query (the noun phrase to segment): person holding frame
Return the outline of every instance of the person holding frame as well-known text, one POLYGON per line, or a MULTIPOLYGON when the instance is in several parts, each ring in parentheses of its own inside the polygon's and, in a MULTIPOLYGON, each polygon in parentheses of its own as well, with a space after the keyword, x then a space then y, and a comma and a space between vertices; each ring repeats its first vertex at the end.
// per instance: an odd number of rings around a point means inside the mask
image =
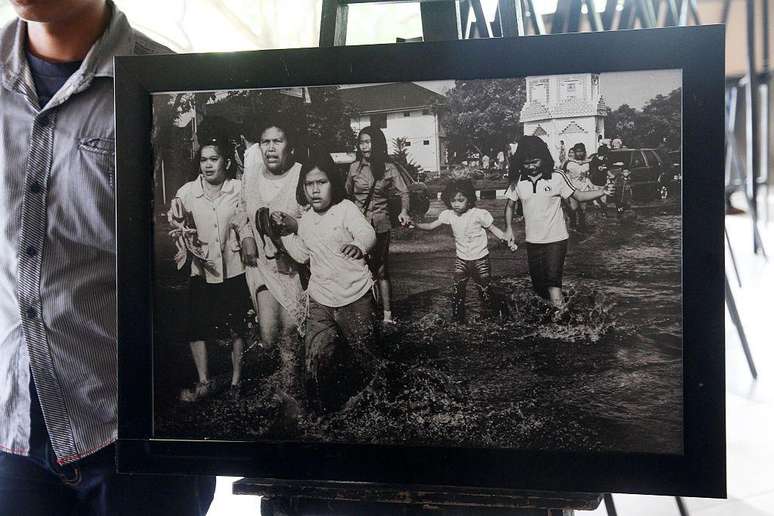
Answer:
POLYGON ((391 307, 391 286, 389 266, 389 251, 391 232, 391 225, 389 213, 389 200, 392 195, 398 195, 402 203, 398 219, 401 225, 407 225, 412 221, 408 212, 410 199, 408 187, 396 166, 389 161, 387 144, 385 135, 377 126, 366 126, 358 133, 356 160, 350 167, 346 180, 346 190, 366 218, 374 227, 377 237, 376 244, 369 254, 369 265, 376 279, 383 310, 383 323, 388 324, 394 323, 391 307))
MULTIPOLYGON (((0 427, 0 514, 34 516, 57 514, 117 515, 124 514, 200 516, 206 514, 214 495, 215 477, 172 476, 116 473, 116 442, 118 430, 116 291, 116 234, 114 200, 115 115, 114 110, 114 56, 170 53, 167 49, 132 28, 124 14, 111 1, 91 0, 11 1, 18 18, 0 30, 0 134, 1 190, 0 245, 0 427)), ((135 349, 142 343, 130 342, 135 349)))

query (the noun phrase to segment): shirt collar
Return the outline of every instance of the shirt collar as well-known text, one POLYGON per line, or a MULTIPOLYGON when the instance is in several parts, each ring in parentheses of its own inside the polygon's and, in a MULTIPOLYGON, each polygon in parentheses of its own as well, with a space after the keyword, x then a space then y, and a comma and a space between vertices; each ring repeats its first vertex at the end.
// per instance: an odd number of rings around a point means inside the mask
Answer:
MULTIPOLYGON (((194 189, 194 193, 195 197, 203 197, 205 193, 204 190, 203 183, 204 179, 202 175, 200 174, 197 179, 198 179, 195 183, 194 189)), ((221 189, 221 192, 229 194, 234 192, 236 180, 226 179, 221 189)))
MULTIPOLYGON (((88 52, 79 69, 69 80, 75 81, 70 95, 82 91, 88 87, 94 77, 114 77, 113 64, 113 56, 131 54, 135 44, 135 35, 125 16, 114 4, 112 0, 108 0, 108 7, 111 11, 111 18, 104 32, 88 52)), ((27 28, 25 20, 17 19, 4 27, 0 33, 0 61, 3 67, 3 83, 6 88, 18 90, 23 83, 28 87, 26 92, 35 91, 25 52, 27 28)))

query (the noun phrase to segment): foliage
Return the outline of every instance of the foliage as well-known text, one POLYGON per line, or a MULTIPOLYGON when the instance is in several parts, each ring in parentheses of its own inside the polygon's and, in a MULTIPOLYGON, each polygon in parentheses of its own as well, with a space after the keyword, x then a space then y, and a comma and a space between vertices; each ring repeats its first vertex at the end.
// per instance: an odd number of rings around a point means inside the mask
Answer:
POLYGON ((355 136, 350 125, 351 110, 342 101, 335 86, 307 88, 302 97, 285 94, 277 90, 242 90, 195 93, 191 92, 154 96, 154 131, 152 136, 155 149, 155 168, 157 172, 161 170, 161 160, 165 160, 166 188, 173 191, 197 174, 198 169, 192 162, 195 151, 201 143, 216 136, 231 141, 240 159, 246 145, 257 142, 262 124, 267 120, 281 121, 297 133, 299 143, 320 145, 330 152, 351 151, 355 144, 355 136))
POLYGON ((525 80, 521 78, 511 79, 481 80, 458 80, 448 94, 448 112, 442 122, 447 136, 451 162, 463 161, 469 153, 474 152, 494 158, 498 152, 507 150, 509 144, 515 141, 521 133, 520 122, 520 112, 526 100, 525 80))
POLYGON ((674 90, 665 96, 659 94, 648 102, 641 111, 633 108, 626 104, 609 113, 605 123, 605 133, 608 138, 620 138, 627 147, 636 148, 655 148, 661 146, 666 138, 666 146, 672 149, 679 148, 681 140, 681 119, 682 115, 681 96, 681 88, 674 90))
POLYGON ((356 135, 351 128, 350 121, 354 114, 351 108, 342 102, 337 87, 332 86, 309 88, 311 102, 305 105, 305 114, 307 137, 310 142, 321 145, 330 152, 349 152, 356 146, 356 135))
POLYGON ((418 173, 423 169, 408 155, 408 139, 403 137, 399 137, 392 140, 392 145, 395 150, 390 156, 391 160, 408 172, 411 177, 416 181, 418 177, 418 173))

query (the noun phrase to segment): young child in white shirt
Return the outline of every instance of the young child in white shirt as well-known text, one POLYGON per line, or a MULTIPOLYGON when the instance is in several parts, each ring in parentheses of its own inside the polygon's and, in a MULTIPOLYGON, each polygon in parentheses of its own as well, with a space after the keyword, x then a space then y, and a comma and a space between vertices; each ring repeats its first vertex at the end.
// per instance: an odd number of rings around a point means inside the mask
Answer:
MULTIPOLYGON (((501 240, 505 240, 505 234, 493 224, 493 217, 488 211, 476 207, 476 194, 471 179, 453 179, 447 185, 441 197, 448 209, 441 212, 437 220, 429 223, 415 223, 416 228, 429 231, 446 224, 451 226, 456 245, 456 256, 452 294, 452 319, 458 322, 465 321, 465 299, 467 280, 471 279, 478 288, 482 306, 486 310, 492 310, 491 270, 486 229, 501 240)), ((514 243, 512 250, 516 248, 514 243)))
POLYGON ((286 249, 296 262, 305 263, 309 261, 311 274, 307 291, 309 307, 305 331, 305 369, 307 392, 310 400, 322 413, 337 410, 367 384, 373 374, 376 364, 375 349, 377 334, 376 304, 372 291, 373 280, 365 258, 377 240, 374 229, 355 204, 345 198, 346 192, 343 175, 338 172, 329 154, 321 149, 313 149, 301 168, 297 192, 298 205, 310 207, 299 221, 297 233, 281 237, 286 249))

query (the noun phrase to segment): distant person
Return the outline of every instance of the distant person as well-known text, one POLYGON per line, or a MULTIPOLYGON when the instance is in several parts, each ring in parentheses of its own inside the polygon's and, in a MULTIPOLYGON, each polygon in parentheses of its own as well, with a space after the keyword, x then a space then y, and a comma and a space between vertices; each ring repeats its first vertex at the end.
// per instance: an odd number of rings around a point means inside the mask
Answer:
MULTIPOLYGON (((472 279, 478 291, 483 310, 491 312, 495 308, 491 288, 491 266, 488 247, 487 230, 502 241, 506 240, 505 234, 494 225, 492 215, 486 210, 476 207, 476 194, 472 181, 468 179, 453 179, 446 186, 441 197, 447 209, 441 212, 435 221, 427 223, 414 223, 415 227, 421 230, 431 231, 443 225, 450 225, 455 240, 456 256, 452 292, 452 317, 455 322, 465 321, 465 305, 466 287, 468 280, 472 279)), ((516 243, 511 243, 511 249, 516 251, 516 243)))
POLYGON ((185 184, 178 190, 171 202, 168 218, 173 230, 170 234, 175 239, 178 249, 178 267, 190 262, 189 301, 189 332, 190 346, 198 377, 198 384, 181 392, 181 400, 191 402, 208 397, 217 390, 217 384, 210 378, 206 344, 220 339, 232 342, 230 396, 234 401, 240 397, 241 361, 247 329, 247 314, 250 309, 250 295, 246 282, 237 233, 236 216, 241 197, 241 182, 234 178, 235 168, 230 147, 223 139, 213 139, 204 143, 197 152, 197 161, 200 172, 196 179, 185 184))
POLYGON ((583 192, 576 190, 562 172, 554 169, 554 163, 547 146, 538 136, 523 136, 520 141, 518 150, 512 161, 511 183, 506 192, 506 226, 505 237, 511 246, 515 244, 512 225, 513 205, 521 199, 523 207, 529 272, 535 292, 556 307, 563 306, 562 282, 564 262, 566 258, 568 235, 560 200, 572 197, 581 202, 594 200, 609 192, 605 190, 583 192))
POLYGON ((386 139, 383 132, 378 127, 368 126, 359 131, 356 158, 350 167, 346 180, 346 191, 352 196, 355 203, 376 231, 377 241, 369 256, 369 264, 376 280, 383 310, 383 323, 390 324, 394 323, 391 302, 391 287, 389 261, 389 251, 391 236, 391 225, 389 211, 389 198, 394 195, 400 196, 401 205, 398 220, 402 226, 412 222, 408 212, 410 199, 408 187, 396 166, 389 159, 386 139))
MULTIPOLYGON (((589 191, 598 189, 589 182, 589 166, 590 162, 586 157, 586 151, 584 143, 577 143, 571 148, 573 158, 568 160, 563 168, 567 176, 570 180, 574 188, 581 191, 589 191)), ((582 204, 577 201, 574 197, 569 197, 568 202, 571 227, 585 233, 588 229, 586 225, 585 215, 582 204)))
POLYGON ((561 167, 564 164, 567 159, 567 153, 564 140, 560 140, 559 150, 558 155, 558 161, 561 167))
POLYGON ((0 32, 0 117, 1 209, 0 254, 0 414, 0 515, 36 516, 84 514, 205 515, 213 497, 215 482, 213 477, 136 475, 116 474, 114 445, 117 435, 116 256, 113 161, 115 148, 113 56, 170 52, 131 28, 124 14, 111 2, 103 0, 10 0, 18 17, 0 32))
POLYGON ((323 413, 340 409, 344 403, 363 388, 373 375, 376 363, 375 352, 378 332, 375 301, 372 291, 374 281, 364 258, 376 243, 376 233, 356 205, 347 199, 343 175, 338 171, 329 154, 320 148, 313 149, 301 168, 297 190, 297 198, 299 205, 312 207, 301 217, 297 234, 285 235, 282 239, 290 255, 300 263, 310 263, 311 273, 307 293, 309 300, 308 315, 305 325, 304 367, 309 401, 323 413))

